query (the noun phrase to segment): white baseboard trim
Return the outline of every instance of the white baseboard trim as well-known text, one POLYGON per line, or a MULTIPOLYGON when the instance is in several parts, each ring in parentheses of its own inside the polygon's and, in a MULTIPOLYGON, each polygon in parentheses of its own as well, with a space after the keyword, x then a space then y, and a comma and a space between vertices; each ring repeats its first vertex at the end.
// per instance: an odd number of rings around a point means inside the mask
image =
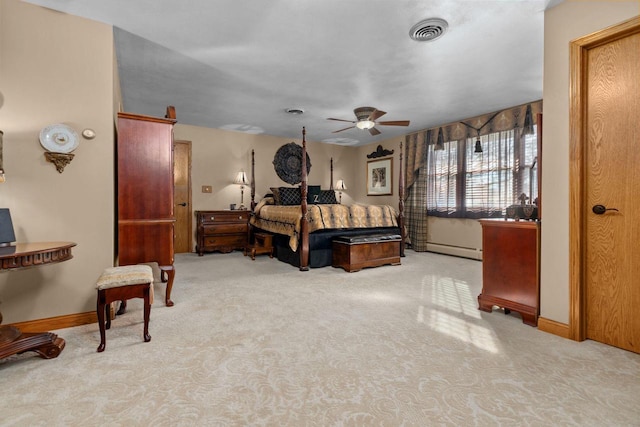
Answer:
POLYGON ((482 260, 482 249, 461 247, 452 245, 448 245, 432 243, 427 243, 427 251, 432 252, 461 257, 468 258, 476 260, 482 260))

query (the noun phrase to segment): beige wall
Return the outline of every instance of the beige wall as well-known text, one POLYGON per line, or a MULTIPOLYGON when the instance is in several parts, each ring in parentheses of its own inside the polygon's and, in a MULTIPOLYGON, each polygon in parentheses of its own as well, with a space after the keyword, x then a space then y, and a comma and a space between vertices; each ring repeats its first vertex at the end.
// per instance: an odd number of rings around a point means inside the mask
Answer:
POLYGON ((0 129, 4 130, 4 163, 7 181, 0 185, 0 207, 8 207, 11 212, 17 239, 21 241, 72 241, 77 243, 72 260, 63 263, 18 271, 0 272, 0 307, 5 323, 17 322, 95 310, 95 280, 105 266, 111 265, 113 257, 114 192, 113 165, 113 38, 110 26, 52 11, 15 0, 0 0, 0 129), (73 160, 60 175, 53 164, 46 162, 38 137, 41 128, 54 123, 65 123, 80 133, 85 128, 94 128, 98 137, 89 141, 81 138, 73 160))
POLYGON ((640 1, 567 1, 545 12, 544 49, 544 84, 543 97, 544 101, 542 198, 544 207, 543 212, 541 265, 541 316, 562 323, 568 323, 569 315, 569 172, 569 41, 587 35, 640 14, 640 1))

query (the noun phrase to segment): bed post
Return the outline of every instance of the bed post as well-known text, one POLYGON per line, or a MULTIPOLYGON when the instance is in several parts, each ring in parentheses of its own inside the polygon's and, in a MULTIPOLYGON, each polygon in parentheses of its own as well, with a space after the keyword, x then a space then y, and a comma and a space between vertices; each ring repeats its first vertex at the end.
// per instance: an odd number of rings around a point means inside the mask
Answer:
POLYGON ((252 149, 251 154, 251 174, 250 185, 251 199, 250 208, 253 213, 254 210, 256 205, 255 200, 255 158, 254 149, 252 149))
POLYGON ((405 251, 405 241, 404 218, 404 197, 405 199, 404 191, 404 187, 403 158, 402 141, 400 142, 399 165, 399 187, 398 191, 399 197, 399 205, 398 203, 399 210, 398 221, 398 225, 400 229, 401 240, 400 251, 400 256, 403 257, 405 256, 404 249, 405 251))
POLYGON ((306 140, 306 130, 303 126, 302 135, 303 135, 302 142, 301 177, 300 192, 301 190, 301 216, 302 214, 300 225, 300 243, 299 247, 300 253, 300 271, 309 271, 309 236, 307 216, 307 187, 306 140))
POLYGON ((333 187, 334 178, 333 171, 333 159, 331 156, 330 163, 330 185, 329 189, 331 190, 335 189, 333 187))

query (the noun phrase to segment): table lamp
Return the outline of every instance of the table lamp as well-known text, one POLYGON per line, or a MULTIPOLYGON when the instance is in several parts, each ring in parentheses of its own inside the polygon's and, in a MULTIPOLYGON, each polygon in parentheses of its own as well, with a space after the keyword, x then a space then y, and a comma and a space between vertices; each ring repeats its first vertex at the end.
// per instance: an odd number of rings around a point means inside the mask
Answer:
POLYGON ((238 209, 243 210, 247 209, 246 208, 243 203, 243 200, 244 186, 249 184, 246 173, 242 170, 237 174, 237 175, 234 180, 233 183, 239 185, 240 185, 241 191, 241 203, 238 209))
POLYGON ((341 205, 341 202, 342 192, 347 189, 346 185, 343 179, 341 179, 336 182, 335 190, 337 190, 339 194, 339 202, 341 205))

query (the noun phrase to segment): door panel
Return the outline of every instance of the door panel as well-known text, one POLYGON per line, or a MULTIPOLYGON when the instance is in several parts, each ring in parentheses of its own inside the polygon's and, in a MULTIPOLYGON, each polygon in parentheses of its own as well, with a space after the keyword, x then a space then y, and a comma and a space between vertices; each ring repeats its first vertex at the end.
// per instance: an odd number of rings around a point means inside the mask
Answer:
POLYGON ((192 251, 192 233, 191 229, 192 225, 191 182, 191 141, 174 141, 174 210, 176 222, 175 223, 175 253, 187 253, 192 251))
POLYGON ((640 54, 640 34, 636 33, 590 49, 587 56, 587 99, 585 141, 586 188, 584 210, 586 240, 584 257, 586 328, 586 338, 640 353, 640 317, 635 313, 640 307, 640 54), (597 214, 592 211, 594 204, 616 209, 597 214))

